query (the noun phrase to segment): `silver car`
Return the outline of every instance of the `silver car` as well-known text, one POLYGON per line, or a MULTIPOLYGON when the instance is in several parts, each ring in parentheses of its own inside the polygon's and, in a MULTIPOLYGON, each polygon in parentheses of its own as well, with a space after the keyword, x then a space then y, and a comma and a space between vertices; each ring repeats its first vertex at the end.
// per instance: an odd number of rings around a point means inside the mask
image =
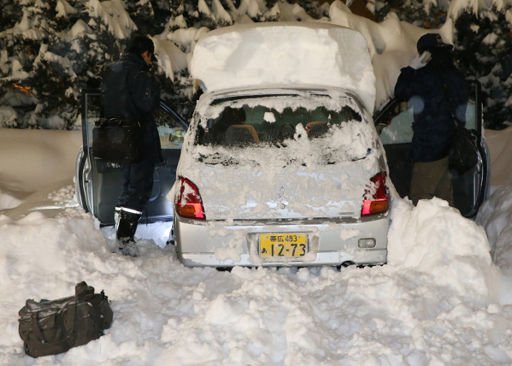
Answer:
POLYGON ((184 141, 174 189, 174 238, 179 259, 187 266, 296 266, 362 264, 381 264, 386 262, 389 219, 389 194, 385 156, 372 119, 355 95, 342 89, 331 88, 277 89, 251 89, 202 94, 184 141))

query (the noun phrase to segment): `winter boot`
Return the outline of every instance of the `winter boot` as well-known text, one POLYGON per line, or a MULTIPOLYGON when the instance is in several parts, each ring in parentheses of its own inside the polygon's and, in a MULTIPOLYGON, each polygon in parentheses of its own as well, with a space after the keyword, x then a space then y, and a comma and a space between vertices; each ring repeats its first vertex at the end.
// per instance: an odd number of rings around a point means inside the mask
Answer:
POLYGON ((116 237, 119 250, 122 254, 134 256, 137 256, 134 236, 137 229, 138 222, 142 214, 142 212, 123 207, 118 208, 116 207, 115 217, 116 237))

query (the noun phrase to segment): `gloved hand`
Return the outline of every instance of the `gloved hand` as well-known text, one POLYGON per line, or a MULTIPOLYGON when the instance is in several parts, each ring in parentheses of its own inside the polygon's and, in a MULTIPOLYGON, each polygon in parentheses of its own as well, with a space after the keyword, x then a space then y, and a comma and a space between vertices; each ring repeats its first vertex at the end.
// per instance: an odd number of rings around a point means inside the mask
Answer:
POLYGON ((431 57, 431 53, 427 51, 424 52, 413 60, 410 64, 410 67, 417 70, 423 67, 430 61, 431 57))

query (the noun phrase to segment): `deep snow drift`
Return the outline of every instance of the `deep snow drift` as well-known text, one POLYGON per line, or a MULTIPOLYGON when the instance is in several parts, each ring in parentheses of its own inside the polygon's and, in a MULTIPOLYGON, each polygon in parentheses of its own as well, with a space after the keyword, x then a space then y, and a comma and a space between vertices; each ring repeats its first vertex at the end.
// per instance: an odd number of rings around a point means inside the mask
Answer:
MULTIPOLYGON (((392 226, 389 236, 389 263, 381 267, 365 268, 347 267, 340 271, 330 268, 295 269, 235 269, 231 272, 186 268, 177 261, 173 246, 165 246, 167 226, 141 225, 136 235, 141 239, 141 257, 134 258, 111 254, 104 239, 113 233, 106 228, 103 236, 95 222, 76 205, 72 183, 72 164, 61 164, 62 174, 69 174, 68 184, 48 195, 12 197, 0 179, 0 257, 0 322, 5 327, 0 339, 0 364, 83 365, 87 364, 132 365, 180 365, 195 364, 224 365, 405 365, 451 364, 492 365, 512 363, 512 300, 510 296, 512 253, 509 248, 511 234, 512 190, 509 186, 497 189, 482 211, 481 221, 494 234, 490 237, 497 245, 497 266, 492 263, 484 228, 462 217, 442 200, 422 201, 415 209, 405 200, 394 201, 392 226), (36 361, 25 355, 17 331, 17 312, 28 298, 57 298, 70 295, 76 283, 83 280, 107 294, 113 303, 114 323, 102 338, 61 355, 41 358, 36 361), (47 210, 26 211, 42 203, 47 210), (23 203, 25 215, 12 206, 23 203)), ((69 142, 69 138, 55 133, 51 146, 73 156, 78 146, 69 142)), ((28 135, 16 150, 10 150, 11 158, 30 152, 35 143, 28 135)), ((53 177, 41 175, 32 179, 54 185, 53 177)), ((52 158, 52 152, 40 151, 40 163, 52 158)), ((13 130, 0 130, 0 137, 9 139, 13 130)), ((4 176, 16 176, 16 166, 11 166, 4 176)), ((21 173, 31 167, 28 162, 17 166, 21 173)), ((5 145, 0 143, 0 156, 6 157, 5 145)), ((21 185, 17 191, 29 191, 21 185)))

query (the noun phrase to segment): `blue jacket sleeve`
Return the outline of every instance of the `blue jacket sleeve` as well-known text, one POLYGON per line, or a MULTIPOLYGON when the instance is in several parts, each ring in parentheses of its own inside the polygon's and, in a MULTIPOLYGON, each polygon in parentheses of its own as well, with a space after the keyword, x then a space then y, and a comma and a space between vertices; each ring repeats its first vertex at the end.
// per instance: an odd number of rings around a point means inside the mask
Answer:
POLYGON ((413 86, 414 85, 413 81, 415 77, 415 72, 416 72, 413 68, 409 67, 401 68, 401 72, 395 85, 394 92, 395 97, 400 100, 408 100, 412 96, 414 91, 413 86))

